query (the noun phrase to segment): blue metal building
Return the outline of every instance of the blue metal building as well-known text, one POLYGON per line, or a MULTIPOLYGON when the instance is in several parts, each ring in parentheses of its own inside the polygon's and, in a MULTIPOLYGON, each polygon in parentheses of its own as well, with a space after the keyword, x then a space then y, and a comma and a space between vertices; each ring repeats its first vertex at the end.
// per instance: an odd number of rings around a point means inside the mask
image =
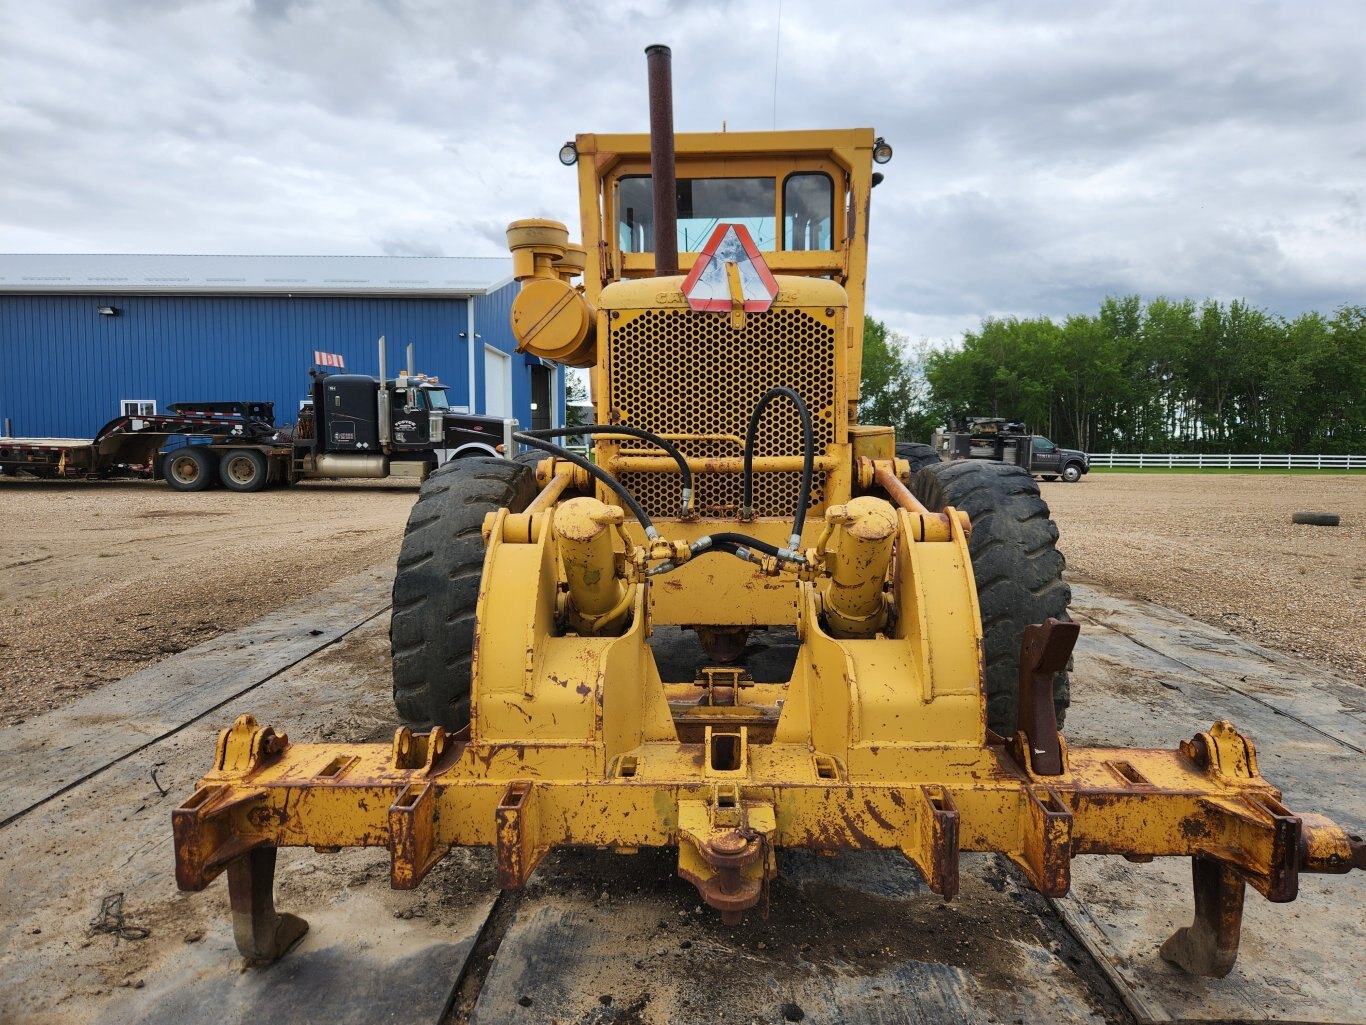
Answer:
POLYGON ((377 374, 377 339, 385 335, 390 376, 406 365, 405 347, 414 344, 416 370, 448 383, 450 404, 476 412, 515 417, 523 426, 563 424, 564 370, 516 352, 508 315, 515 291, 509 259, 401 257, 65 255, 0 255, 0 433, 31 437, 88 437, 124 411, 164 411, 171 402, 244 400, 274 402, 278 423, 292 422, 307 385, 315 350, 342 355, 348 372, 377 374))

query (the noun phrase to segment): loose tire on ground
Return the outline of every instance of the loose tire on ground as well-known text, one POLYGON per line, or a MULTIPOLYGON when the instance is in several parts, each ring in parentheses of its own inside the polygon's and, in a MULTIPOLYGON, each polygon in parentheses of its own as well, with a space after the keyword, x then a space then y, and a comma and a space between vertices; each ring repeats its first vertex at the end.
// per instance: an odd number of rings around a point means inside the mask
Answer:
POLYGON ((1080 466, 1074 462, 1064 467, 1062 471, 1062 479, 1068 483, 1075 483, 1079 481, 1082 475, 1082 470, 1080 466))
MULTIPOLYGON (((1071 591, 1061 577, 1066 561, 1057 548, 1058 531, 1032 477, 1023 468, 997 463, 967 460, 931 465, 919 473, 912 482, 912 492, 929 508, 938 512, 949 506, 968 512, 973 526, 970 549, 983 625, 988 727, 1004 737, 1014 734, 1016 723, 1020 645, 1025 627, 1052 617, 1066 620, 1071 591)), ((1060 727, 1070 700, 1068 673, 1059 673, 1054 683, 1054 705, 1060 727)))
POLYGON ((928 465, 940 463, 941 457, 935 448, 927 444, 910 442, 896 443, 895 450, 896 457, 907 460, 910 464, 912 475, 916 474, 919 470, 928 465))
POLYGON ((453 732, 463 728, 470 720, 471 664, 476 608, 485 550, 480 531, 486 514, 503 507, 521 512, 538 493, 531 470, 518 462, 490 456, 452 460, 432 473, 423 484, 405 530, 394 583, 390 633, 394 701, 403 720, 416 725, 438 724, 453 732))
POLYGON ((206 490, 212 486, 216 477, 215 458, 201 446, 184 446, 168 453, 163 457, 162 468, 164 478, 172 489, 184 492, 196 492, 206 490))
POLYGON ((1293 524, 1336 527, 1340 525, 1340 515, 1331 513, 1304 511, 1292 513, 1291 520, 1293 524))
POLYGON ((262 490, 268 482, 269 472, 267 460, 261 452, 250 449, 231 449, 222 454, 219 464, 219 478, 224 487, 237 492, 248 493, 262 490))

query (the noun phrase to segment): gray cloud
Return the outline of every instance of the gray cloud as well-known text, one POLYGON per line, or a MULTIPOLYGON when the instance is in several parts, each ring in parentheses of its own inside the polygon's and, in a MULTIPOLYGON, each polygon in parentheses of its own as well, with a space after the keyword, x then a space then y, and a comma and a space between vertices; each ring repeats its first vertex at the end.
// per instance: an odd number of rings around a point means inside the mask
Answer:
MULTIPOLYGON (((0 112, 1 244, 9 251, 142 251, 502 254, 504 224, 518 216, 577 217, 574 176, 554 160, 559 145, 578 131, 641 131, 646 123, 643 46, 659 40, 673 45, 678 130, 763 129, 774 125, 776 1, 571 3, 420 0, 56 1, 6 8, 0 72, 8 86, 0 112)), ((1092 311, 1105 293, 1240 298, 1285 314, 1363 301, 1360 268, 1366 264, 1360 173, 1366 124, 1365 11, 1352 1, 1164 4, 844 3, 837 25, 816 0, 784 0, 775 104, 779 128, 875 126, 898 151, 875 198, 869 310, 910 336, 950 337, 990 314, 1030 316, 1092 311)))

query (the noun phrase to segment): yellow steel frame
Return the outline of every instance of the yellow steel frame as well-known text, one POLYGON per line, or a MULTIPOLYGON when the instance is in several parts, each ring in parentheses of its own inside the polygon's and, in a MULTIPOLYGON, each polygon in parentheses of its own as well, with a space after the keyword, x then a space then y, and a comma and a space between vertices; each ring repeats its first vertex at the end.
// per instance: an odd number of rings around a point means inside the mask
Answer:
MULTIPOLYGON (((387 846, 394 887, 414 887, 452 844, 495 847, 501 886, 521 887, 547 851, 560 845, 590 845, 629 851, 642 846, 678 845, 680 872, 730 921, 752 907, 775 870, 774 848, 898 848, 946 898, 956 891, 959 851, 1001 851, 1044 894, 1066 893, 1074 855, 1117 852, 1135 860, 1181 855, 1196 859, 1197 919, 1163 950, 1191 970, 1221 975, 1232 965, 1244 881, 1274 900, 1294 899, 1299 871, 1345 871, 1364 862, 1361 842, 1318 816, 1295 816, 1281 805, 1279 792, 1258 774, 1252 743, 1223 722, 1176 750, 1063 750, 1063 772, 1044 776, 1033 768, 1030 737, 999 738, 986 732, 980 682, 981 635, 964 518, 896 509, 895 561, 887 584, 900 617, 891 634, 867 640, 834 638, 822 625, 822 590, 812 581, 788 580, 801 644, 790 682, 756 687, 749 701, 733 678, 734 704, 696 710, 697 684, 662 683, 647 641, 652 621, 644 580, 635 591, 631 624, 617 637, 571 637, 556 630, 561 554, 548 502, 526 517, 502 511, 492 518, 479 605, 473 724, 466 736, 398 730, 392 745, 297 745, 245 715, 220 737, 214 768, 173 816, 179 885, 199 890, 227 867, 238 943, 250 961, 274 958, 301 932, 299 919, 275 913, 271 896, 276 847, 387 846)), ((550 478, 546 491, 564 492, 573 474, 550 478)))

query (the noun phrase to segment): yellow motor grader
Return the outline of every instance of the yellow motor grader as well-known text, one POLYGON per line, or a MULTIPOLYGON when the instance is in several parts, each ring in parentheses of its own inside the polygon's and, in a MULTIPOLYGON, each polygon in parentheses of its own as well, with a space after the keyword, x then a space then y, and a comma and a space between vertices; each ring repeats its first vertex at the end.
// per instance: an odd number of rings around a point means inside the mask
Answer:
POLYGON ((393 693, 405 721, 390 744, 297 744, 246 715, 221 734, 212 770, 172 816, 179 887, 197 891, 226 870, 237 946, 250 963, 282 955, 307 926, 273 907, 276 848, 388 847, 393 887, 414 888, 454 844, 493 847, 501 887, 520 888, 551 848, 580 844, 629 854, 644 846, 678 848, 678 872, 731 924, 760 902, 783 848, 900 850, 945 899, 956 894, 960 851, 999 851, 1045 895, 1067 893, 1072 858, 1092 854, 1192 858, 1196 917, 1163 945, 1162 956, 1195 974, 1226 975, 1235 960, 1246 884, 1275 902, 1295 899, 1299 874, 1366 868, 1366 844, 1321 816, 1291 812, 1259 771, 1252 741, 1222 721, 1171 750, 1070 749, 1059 732, 1074 639, 1055 526, 1025 470, 977 460, 938 464, 921 446, 898 450, 892 429, 856 423, 870 196, 892 149, 870 130, 673 134, 667 47, 650 48, 651 135, 578 135, 560 154, 578 172, 582 242, 554 221, 517 221, 507 231, 520 289, 511 320, 523 351, 591 372, 596 424, 521 433, 519 458, 453 461, 426 480, 408 523, 393 589, 393 693), (795 631, 795 657, 785 680, 756 679, 746 664, 746 636, 761 629, 795 631), (692 672, 662 674, 651 637, 689 627, 702 654, 692 672), (571 432, 593 438, 591 458, 558 444, 571 432))

